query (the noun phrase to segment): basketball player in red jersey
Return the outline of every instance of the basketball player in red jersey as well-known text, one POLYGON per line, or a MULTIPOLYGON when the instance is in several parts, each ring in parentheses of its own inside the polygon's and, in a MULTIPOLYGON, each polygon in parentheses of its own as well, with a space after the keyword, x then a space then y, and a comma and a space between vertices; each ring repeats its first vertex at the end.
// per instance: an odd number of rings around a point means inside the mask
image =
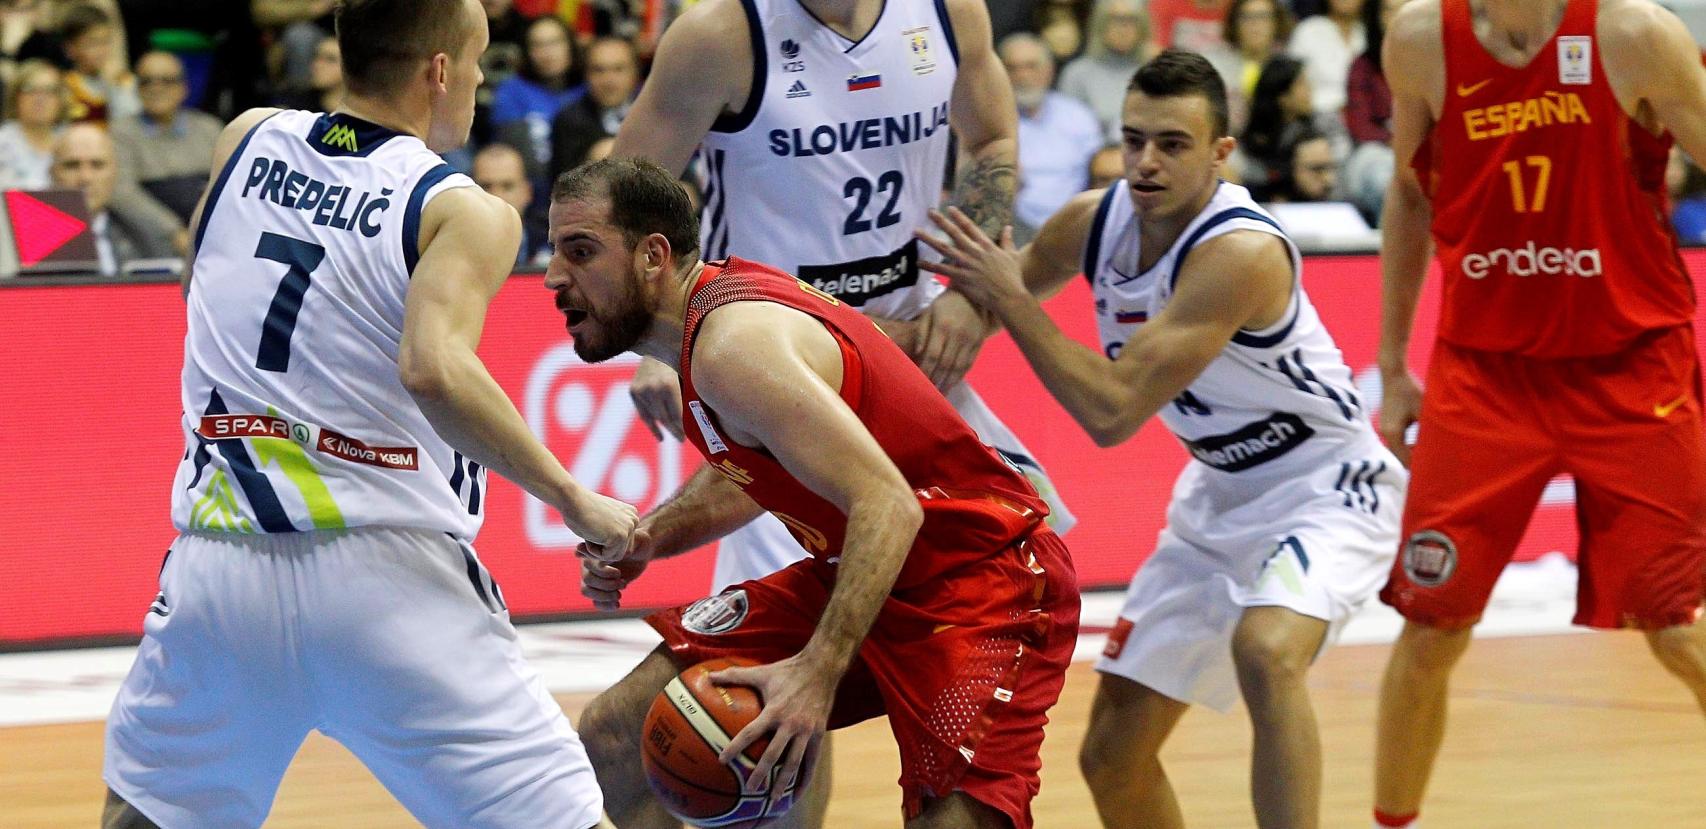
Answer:
POLYGON ((1649 0, 1415 0, 1399 10, 1386 40, 1385 64, 1408 69, 1389 76, 1394 96, 1394 151, 1404 160, 1387 196, 1383 225, 1382 431, 1402 458, 1406 428, 1419 419, 1401 553, 1382 597, 1408 619, 1383 678, 1377 751, 1376 820, 1383 827, 1412 826, 1444 731, 1447 681, 1548 480, 1564 472, 1574 476, 1580 536, 1577 625, 1642 629, 1661 663, 1685 682, 1706 709, 1706 631, 1699 622, 1706 585, 1706 450, 1694 332, 1694 293, 1665 216, 1662 175, 1672 136, 1694 157, 1706 159, 1706 79, 1699 48, 1678 19, 1649 0), (1406 367, 1406 349, 1429 254, 1429 231, 1444 273, 1443 310, 1424 395, 1406 367))
POLYGON ((766 266, 734 258, 709 264, 697 260, 698 221, 672 175, 648 160, 611 159, 577 169, 557 182, 549 215, 555 253, 546 276, 581 358, 593 363, 630 350, 666 363, 682 376, 683 432, 709 462, 671 499, 643 519, 633 548, 618 561, 600 561, 597 550, 583 550, 583 592, 608 610, 651 560, 687 552, 751 520, 762 507, 778 517, 813 556, 707 599, 647 617, 665 643, 587 708, 580 725, 613 821, 625 828, 679 825, 652 800, 639 768, 641 724, 652 699, 682 667, 720 656, 744 656, 769 664, 720 672, 713 680, 755 687, 766 703, 763 712, 723 752, 730 760, 757 737, 774 735, 751 779, 762 781, 773 767, 788 781, 823 731, 886 714, 900 747, 906 827, 1030 827, 1046 711, 1057 699, 1075 641, 1079 606, 1073 567, 1063 543, 1042 523, 1048 509, 1024 476, 983 445, 921 371, 866 317, 834 297, 766 266))

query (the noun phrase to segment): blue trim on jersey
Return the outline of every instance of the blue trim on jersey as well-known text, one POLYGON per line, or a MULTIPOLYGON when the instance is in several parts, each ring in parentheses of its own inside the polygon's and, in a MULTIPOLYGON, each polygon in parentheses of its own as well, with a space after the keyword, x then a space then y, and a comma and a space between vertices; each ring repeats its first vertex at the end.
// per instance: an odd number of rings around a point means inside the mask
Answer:
POLYGON ((1290 319, 1277 331, 1268 335, 1257 335, 1241 330, 1233 334, 1231 340, 1234 344, 1259 349, 1271 348, 1283 342, 1291 333, 1301 313, 1302 304, 1300 300, 1294 309, 1290 319))
POLYGON ((419 234, 421 217, 426 195, 433 187, 456 172, 448 163, 442 163, 424 174, 417 182, 407 203, 403 219, 402 234, 403 254, 407 272, 411 279, 419 258, 419 234))
MULTIPOLYGON (((291 532, 297 531, 266 475, 256 468, 240 437, 211 441, 230 465, 234 477, 247 498, 263 531, 270 533, 291 532)), ((216 390, 212 389, 206 414, 219 415, 230 413, 216 390)))
POLYGON ((459 451, 453 451, 453 472, 449 479, 449 485, 455 494, 460 498, 461 494, 461 487, 464 475, 463 457, 459 451))
POLYGON ((482 568, 471 550, 465 545, 459 545, 463 553, 467 575, 475 590, 482 604, 490 612, 498 612, 486 588, 482 573, 482 568))
MULTIPOLYGON (((805 13, 821 26, 833 35, 850 44, 843 50, 844 54, 851 52, 864 42, 883 22, 888 6, 888 0, 884 0, 883 5, 871 27, 859 39, 855 40, 848 38, 832 28, 813 12, 804 3, 797 3, 797 8, 805 13)), ((742 0, 743 4, 748 0, 742 0)))
MULTIPOLYGON (((1352 409, 1333 387, 1321 380, 1303 363, 1301 348, 1297 348, 1289 355, 1281 355, 1277 361, 1277 370, 1287 377, 1297 389, 1307 394, 1328 399, 1335 403, 1345 418, 1350 421, 1356 420, 1352 409), (1316 392, 1311 383, 1320 386, 1321 392, 1316 392), (1291 363, 1295 363, 1296 370, 1294 373, 1291 363)), ((1359 409, 1361 402, 1356 402, 1359 409)))
POLYGON ((470 480, 470 492, 467 504, 468 514, 476 516, 480 514, 482 491, 482 484, 479 475, 481 468, 477 462, 469 461, 468 465, 470 480))
POLYGON ((935 0, 935 5, 938 16, 944 31, 946 41, 949 52, 957 68, 960 60, 957 44, 957 40, 950 15, 947 9, 945 0, 935 0))
POLYGON ((1281 543, 1281 547, 1290 547, 1295 554, 1299 561, 1305 574, 1308 573, 1310 566, 1310 560, 1301 542, 1294 536, 1287 536, 1281 543))
POLYGON ((704 210, 710 229, 705 241, 705 254, 708 262, 726 258, 728 245, 729 229, 724 223, 724 215, 727 199, 727 190, 724 180, 724 166, 726 162, 726 151, 718 148, 707 157, 706 163, 709 182, 704 197, 704 210))
POLYGON ((1082 270, 1087 281, 1094 287, 1106 219, 1120 188, 1120 182, 1109 185, 1096 211, 1085 249, 1082 270))
POLYGON ((1216 214, 1199 226, 1185 241, 1180 247, 1169 283, 1170 290, 1175 288, 1183 266, 1190 252, 1206 233, 1212 229, 1233 219, 1244 218, 1256 220, 1272 226, 1278 232, 1282 239, 1286 238, 1283 229, 1272 219, 1250 208, 1244 207, 1233 207, 1216 214))
POLYGON ((197 226, 192 253, 192 259, 195 250, 199 250, 212 214, 224 187, 250 141, 264 123, 280 113, 275 112, 255 124, 244 137, 230 156, 210 189, 202 206, 202 212, 197 226))
POLYGON ((326 113, 319 116, 311 127, 305 139, 309 146, 321 155, 331 157, 358 157, 365 158, 387 141, 403 133, 345 113, 326 113), (341 137, 354 147, 353 151, 341 141, 334 145, 325 141, 325 135, 335 127, 348 127, 350 132, 341 137))
POLYGON ((762 26, 755 0, 741 0, 741 5, 745 12, 753 57, 753 74, 748 96, 740 111, 732 115, 720 114, 710 127, 712 132, 735 133, 746 129, 756 117, 761 105, 767 80, 768 62, 762 26))

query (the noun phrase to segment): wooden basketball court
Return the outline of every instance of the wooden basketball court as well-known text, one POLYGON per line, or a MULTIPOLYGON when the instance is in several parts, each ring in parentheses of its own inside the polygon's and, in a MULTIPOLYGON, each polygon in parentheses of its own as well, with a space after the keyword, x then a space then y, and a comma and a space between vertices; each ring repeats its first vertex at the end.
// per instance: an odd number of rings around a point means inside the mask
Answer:
MULTIPOLYGON (((1657 667, 1637 634, 1596 634, 1477 640, 1457 674, 1452 695, 1452 724, 1424 816, 1429 829, 1585 829, 1706 826, 1706 722, 1683 687, 1657 667)), ((7 829, 95 827, 104 790, 99 778, 102 746, 101 723, 0 729, 0 825, 7 829)), ((1375 695, 1388 647, 1356 646, 1331 650, 1311 676, 1326 755, 1324 827, 1369 827, 1375 695)), ((1164 755, 1190 823, 1198 828, 1254 826, 1246 793, 1249 728, 1241 712, 1223 716, 1204 710, 1187 715, 1164 755)), ((316 734, 303 748, 283 784, 268 827, 408 827, 417 825, 342 747, 316 734)), ((898 763, 884 723, 876 721, 840 733, 830 828, 899 827, 898 763)), ((1096 680, 1088 664, 1075 665, 1045 742, 1042 792, 1035 804, 1038 829, 1080 829, 1099 825, 1075 762, 1096 680)), ((589 698, 579 695, 560 699, 573 717, 589 698)))

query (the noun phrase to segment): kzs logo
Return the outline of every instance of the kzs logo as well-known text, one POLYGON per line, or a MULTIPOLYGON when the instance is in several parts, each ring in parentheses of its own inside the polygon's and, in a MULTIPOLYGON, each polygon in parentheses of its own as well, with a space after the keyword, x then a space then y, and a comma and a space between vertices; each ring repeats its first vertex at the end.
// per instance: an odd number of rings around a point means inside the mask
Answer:
MULTIPOLYGON (((682 444, 667 434, 662 442, 655 440, 639 419, 628 391, 639 357, 628 352, 598 365, 587 365, 574 354, 572 343, 564 342, 543 353, 528 375, 522 411, 534 434, 568 467, 569 471, 581 484, 635 505, 643 512, 673 493, 681 482, 682 444)), ((582 540, 565 526, 556 511, 524 493, 523 499, 524 527, 529 542, 537 548, 571 549, 582 540)))
POLYGON ((802 72, 806 69, 803 60, 799 60, 800 48, 799 44, 791 39, 785 39, 780 45, 781 54, 784 60, 782 66, 785 72, 802 72))

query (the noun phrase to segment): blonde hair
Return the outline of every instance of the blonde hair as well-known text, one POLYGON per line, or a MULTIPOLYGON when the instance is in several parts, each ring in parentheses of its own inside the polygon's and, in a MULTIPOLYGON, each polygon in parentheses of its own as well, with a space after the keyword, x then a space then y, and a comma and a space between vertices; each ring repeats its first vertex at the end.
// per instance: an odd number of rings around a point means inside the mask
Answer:
POLYGON ((1107 19, 1115 7, 1128 7, 1138 20, 1139 34, 1131 53, 1121 56, 1140 61, 1145 58, 1145 51, 1152 36, 1151 24, 1143 0, 1098 0, 1093 8, 1086 39, 1086 52, 1092 56, 1101 57, 1109 54, 1103 42, 1103 36, 1107 26, 1107 19))
POLYGON ((19 65, 5 91, 4 110, 4 119, 8 121, 15 120, 18 116, 19 99, 25 86, 29 85, 32 81, 46 75, 52 75, 59 90, 59 113, 58 120, 61 124, 66 120, 70 102, 69 90, 65 85, 62 72, 52 64, 44 60, 30 58, 19 65))

